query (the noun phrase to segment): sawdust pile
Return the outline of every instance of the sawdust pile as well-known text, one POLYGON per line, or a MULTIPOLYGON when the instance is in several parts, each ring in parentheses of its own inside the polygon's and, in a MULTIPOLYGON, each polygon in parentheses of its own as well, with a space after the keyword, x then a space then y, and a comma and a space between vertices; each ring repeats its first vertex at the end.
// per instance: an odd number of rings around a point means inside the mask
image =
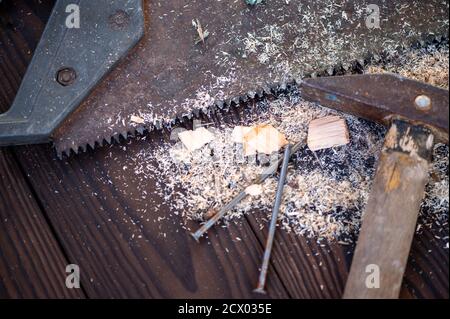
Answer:
POLYGON ((426 196, 422 202, 417 230, 420 232, 424 226, 429 228, 432 227, 436 229, 438 234, 434 236, 446 243, 444 247, 449 248, 449 234, 448 230, 449 208, 449 149, 448 145, 439 144, 434 148, 433 161, 430 171, 430 180, 426 188, 426 196))
MULTIPOLYGON (((271 124, 284 134, 290 142, 304 141, 305 145, 295 155, 290 165, 280 213, 280 223, 283 228, 298 234, 323 240, 337 240, 348 243, 352 242, 359 227, 361 215, 368 196, 377 154, 382 145, 384 129, 376 125, 345 115, 351 134, 351 144, 317 152, 320 164, 306 145, 307 128, 310 121, 327 115, 340 113, 303 101, 298 96, 292 95, 272 102, 264 101, 259 103, 257 114, 252 118, 247 118, 243 124, 271 124)), ((233 142, 232 133, 234 125, 224 125, 218 128, 209 128, 216 138, 208 145, 193 152, 188 151, 180 142, 169 144, 151 152, 145 149, 138 155, 141 159, 159 163, 151 172, 140 169, 135 171, 137 175, 150 174, 158 177, 161 188, 161 195, 170 203, 172 212, 194 220, 203 221, 205 213, 211 209, 219 209, 232 199, 239 192, 251 184, 253 179, 265 169, 270 161, 270 157, 262 155, 243 157, 242 145, 233 142)), ((258 210, 266 212, 269 219, 277 184, 276 176, 265 181, 262 185, 262 193, 245 198, 234 210, 227 213, 223 221, 237 220, 245 214, 258 210)), ((260 227, 265 226, 264 220, 260 227)))
POLYGON ((388 72, 397 73, 403 76, 444 88, 448 89, 449 85, 449 50, 448 46, 437 47, 431 45, 420 49, 412 50, 399 56, 386 64, 380 65, 369 65, 366 71, 368 73, 379 73, 388 72))
MULTIPOLYGON (((378 125, 303 101, 294 89, 274 101, 264 100, 258 102, 251 113, 231 123, 223 122, 218 126, 209 123, 199 123, 214 134, 214 140, 200 149, 190 152, 177 139, 177 129, 173 131, 172 141, 156 148, 152 145, 142 149, 132 163, 135 175, 144 182, 149 175, 156 179, 160 194, 170 206, 170 213, 183 216, 188 220, 204 221, 206 211, 213 209, 219 209, 241 191, 251 184, 252 180, 267 167, 270 157, 261 155, 244 157, 241 144, 233 143, 232 132, 236 125, 272 124, 292 142, 304 141, 305 145, 294 155, 289 167, 286 185, 278 224, 285 230, 318 240, 337 241, 345 244, 354 242, 359 230, 362 212, 367 201, 376 167, 377 157, 383 142, 385 129, 378 125), (339 115, 346 119, 350 135, 350 141, 348 145, 317 151, 317 160, 305 144, 309 121, 328 115, 339 115)), ((449 151, 447 145, 437 145, 434 150, 433 163, 430 172, 430 182, 427 186, 419 218, 418 231, 428 228, 438 228, 438 236, 448 248, 448 224, 449 194, 448 159, 449 151)), ((378 72, 383 71, 396 72, 409 77, 448 88, 448 46, 439 48, 433 47, 411 51, 384 65, 370 65, 365 72, 378 72)), ((225 215, 222 225, 239 219, 256 211, 262 211, 267 217, 261 221, 261 227, 265 227, 269 219, 277 184, 277 175, 263 182, 262 192, 258 191, 241 202, 236 208, 225 215)))
MULTIPOLYGON (((361 65, 365 65, 362 53, 366 51, 372 52, 378 59, 382 53, 389 56, 394 56, 403 51, 401 41, 407 43, 409 39, 420 38, 416 31, 411 28, 412 23, 405 20, 409 15, 414 16, 425 13, 419 7, 420 2, 410 1, 405 3, 395 2, 382 2, 378 4, 380 12, 394 12, 403 16, 401 25, 387 37, 383 32, 383 27, 371 29, 367 26, 367 16, 372 11, 368 7, 369 3, 363 1, 359 2, 335 1, 319 1, 315 4, 299 1, 291 1, 289 10, 285 10, 287 16, 295 12, 300 17, 298 21, 292 22, 281 16, 278 23, 267 25, 250 33, 245 38, 233 37, 243 46, 244 58, 253 57, 261 64, 268 66, 280 82, 290 77, 298 77, 305 74, 326 71, 329 75, 333 75, 336 67, 340 66, 346 71, 350 70, 353 62, 357 61, 361 65), (378 43, 378 51, 372 51, 371 45, 378 43), (344 32, 352 28, 355 32, 344 32)), ((415 66, 415 61, 405 56, 405 71, 408 67, 415 66)), ((441 21, 441 25, 448 25, 448 20, 441 21)), ((442 3, 443 7, 448 4, 442 3)), ((380 23, 385 23, 388 19, 380 23)))

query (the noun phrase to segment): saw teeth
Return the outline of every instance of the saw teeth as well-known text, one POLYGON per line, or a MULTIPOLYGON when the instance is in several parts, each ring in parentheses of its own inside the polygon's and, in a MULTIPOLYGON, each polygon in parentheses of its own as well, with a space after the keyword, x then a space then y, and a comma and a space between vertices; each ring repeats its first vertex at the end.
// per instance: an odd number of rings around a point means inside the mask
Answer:
POLYGON ((264 94, 270 95, 271 93, 271 89, 270 91, 269 85, 268 87, 267 85, 263 87, 263 90, 264 94))
POLYGON ((104 140, 105 143, 109 144, 109 145, 113 143, 113 137, 110 136, 109 138, 105 139, 104 140))
POLYGON ((363 58, 359 58, 361 59, 357 59, 357 63, 358 63, 360 67, 364 68, 365 66, 365 62, 363 58))
POLYGON ((116 134, 112 136, 114 137, 113 138, 114 142, 119 143, 120 143, 120 134, 116 134))
MULTIPOLYGON (((224 100, 218 100, 211 106, 206 109, 195 109, 191 112, 175 118, 164 123, 160 120, 156 120, 152 125, 137 127, 134 132, 123 132, 104 138, 100 141, 90 142, 77 148, 73 147, 65 148, 61 150, 57 150, 57 155, 60 160, 65 156, 69 157, 73 154, 77 155, 81 152, 86 152, 88 148, 94 149, 99 146, 110 145, 114 144, 114 142, 121 143, 121 137, 125 140, 138 134, 142 135, 147 131, 151 131, 155 129, 160 130, 171 127, 179 122, 183 123, 190 120, 195 117, 198 118, 203 114, 208 117, 215 115, 220 120, 223 116, 219 109, 224 113, 229 112, 234 115, 234 111, 241 102, 246 102, 264 97, 264 95, 272 95, 277 96, 293 86, 297 86, 306 78, 316 78, 324 75, 338 75, 340 72, 344 74, 350 72, 361 73, 370 64, 384 62, 396 57, 395 53, 383 52, 372 54, 368 53, 354 60, 350 63, 340 63, 333 67, 328 67, 320 72, 316 71, 309 73, 304 73, 296 78, 289 77, 283 82, 275 83, 263 86, 257 90, 251 90, 242 96, 231 98, 224 100)), ((440 35, 432 35, 430 34, 407 48, 403 46, 398 50, 416 49, 425 48, 429 45, 443 45, 449 41, 448 37, 440 35)))
POLYGON ((334 68, 332 67, 328 68, 327 71, 328 75, 332 76, 334 72, 334 68))
POLYGON ((278 90, 279 86, 279 83, 275 83, 270 86, 270 91, 271 89, 272 94, 276 94, 278 90))
POLYGON ((216 107, 220 108, 218 109, 223 109, 224 105, 224 102, 222 101, 216 101, 215 103, 216 107))

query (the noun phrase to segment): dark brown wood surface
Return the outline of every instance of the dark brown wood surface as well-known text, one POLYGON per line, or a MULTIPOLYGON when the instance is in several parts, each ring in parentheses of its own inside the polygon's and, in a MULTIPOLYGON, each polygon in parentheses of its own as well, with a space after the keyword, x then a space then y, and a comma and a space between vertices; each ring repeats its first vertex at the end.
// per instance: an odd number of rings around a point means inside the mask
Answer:
POLYGON ((5 150, 0 150, 0 270, 0 296, 15 298, 81 298, 84 294, 80 289, 67 289, 65 285, 66 275, 65 268, 69 263, 53 234, 43 212, 33 196, 22 173, 17 164, 13 154, 5 150))
MULTIPOLYGON (((24 224, 21 231, 46 240, 59 248, 59 253, 51 255, 43 249, 47 244, 28 246, 29 254, 23 254, 23 264, 32 272, 41 257, 41 264, 74 263, 80 265, 83 292, 90 298, 139 297, 249 298, 256 297, 252 292, 256 284, 267 228, 260 230, 260 225, 265 223, 263 212, 247 216, 236 224, 231 224, 228 228, 214 227, 207 238, 197 245, 180 225, 181 219, 169 214, 161 198, 159 207, 154 203, 136 199, 136 188, 152 193, 156 186, 150 177, 145 186, 131 173, 124 173, 123 165, 149 143, 156 143, 160 138, 158 133, 150 133, 146 140, 132 141, 119 146, 105 147, 63 160, 58 160, 53 149, 48 145, 15 147, 4 150, 0 176, 14 172, 15 185, 1 189, 2 195, 21 203, 11 206, 0 205, 0 216, 6 215, 17 223, 27 217, 29 207, 35 207, 39 222, 24 224), (146 208, 145 216, 140 212, 146 208)), ((318 244, 313 240, 277 231, 267 286, 269 298, 338 298, 342 296, 354 247, 335 244, 318 244)), ((0 21, 0 109, 5 110, 11 105, 51 7, 51 1, 14 1, 8 5, 10 18, 0 21)), ((427 230, 415 237, 401 293, 404 298, 448 298, 448 252, 432 231, 427 230)), ((42 290, 34 288, 35 282, 27 281, 26 272, 18 288, 10 281, 3 279, 10 270, 0 262, 0 297, 51 296, 65 297, 67 292, 54 285, 42 290)), ((24 237, 15 233, 14 240, 0 246, 1 257, 5 250, 20 252, 24 237)), ((55 280, 61 275, 55 271, 58 267, 49 267, 46 276, 55 280)), ((195 228, 196 224, 191 222, 190 227, 195 228)))
MULTIPOLYGON (((11 149, 3 148, 0 152, 0 297, 5 298, 81 298, 85 296, 83 291, 78 289, 67 289, 65 282, 67 276, 66 267, 69 262, 55 237, 51 226, 48 222, 47 218, 26 178, 14 153, 11 149)), ((6 110, 12 102, 25 70, 32 55, 32 51, 36 45, 52 6, 51 2, 41 4, 37 2, 27 5, 18 2, 8 7, 4 5, 0 6, 0 110, 6 110)))

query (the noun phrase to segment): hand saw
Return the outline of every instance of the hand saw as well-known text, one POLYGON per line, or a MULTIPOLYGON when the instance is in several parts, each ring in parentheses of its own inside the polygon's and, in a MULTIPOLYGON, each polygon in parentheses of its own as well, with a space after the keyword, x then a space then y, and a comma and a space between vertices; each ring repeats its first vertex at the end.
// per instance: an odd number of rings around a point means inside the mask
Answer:
POLYGON ((172 124, 176 121, 191 117, 201 111, 206 113, 236 105, 249 99, 272 93, 279 88, 307 76, 321 73, 335 75, 356 67, 362 67, 370 55, 377 60, 384 55, 390 55, 419 41, 440 39, 448 35, 448 2, 411 0, 390 1, 320 0, 270 0, 254 6, 247 5, 245 1, 177 0, 78 1, 58 0, 12 107, 7 113, 0 115, 0 145, 49 142, 53 141, 59 154, 77 152, 135 134, 172 124), (72 23, 79 18, 79 28, 72 23), (131 121, 135 115, 140 121, 131 121))

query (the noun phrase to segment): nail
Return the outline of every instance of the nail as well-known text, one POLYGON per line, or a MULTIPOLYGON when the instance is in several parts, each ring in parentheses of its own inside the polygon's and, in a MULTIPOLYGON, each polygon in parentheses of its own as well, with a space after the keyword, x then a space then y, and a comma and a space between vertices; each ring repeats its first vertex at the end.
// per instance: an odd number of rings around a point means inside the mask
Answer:
POLYGON ((265 286, 270 258, 271 253, 273 245, 274 238, 279 210, 281 203, 287 172, 288 165, 291 154, 291 145, 288 145, 285 150, 284 155, 279 181, 277 187, 277 191, 274 205, 273 207, 271 221, 269 229, 268 237, 266 243, 261 269, 259 277, 258 285, 254 292, 261 293, 265 293, 265 286))
POLYGON ((241 200, 247 196, 247 193, 244 191, 242 191, 231 201, 218 212, 213 216, 194 233, 192 233, 192 235, 196 241, 199 241, 200 237, 202 237, 218 220, 224 216, 226 212, 234 208, 241 200))
POLYGON ((321 161, 320 160, 316 152, 311 150, 315 158, 319 164, 319 166, 322 168, 320 169, 324 169, 324 168, 321 161))
MULTIPOLYGON (((190 233, 197 242, 219 219, 221 219, 225 214, 225 213, 232 209, 241 201, 248 195, 244 189, 225 206, 220 210, 204 224, 194 233, 190 233)), ((259 176, 251 185, 256 184, 260 184, 263 182, 275 172, 282 161, 286 161, 285 155, 274 163, 259 176)), ((291 153, 295 153, 299 149, 303 142, 299 142, 292 147, 289 144, 286 148, 285 153, 289 147, 289 158, 291 153)), ((288 163, 289 159, 288 157, 287 161, 288 163)))

